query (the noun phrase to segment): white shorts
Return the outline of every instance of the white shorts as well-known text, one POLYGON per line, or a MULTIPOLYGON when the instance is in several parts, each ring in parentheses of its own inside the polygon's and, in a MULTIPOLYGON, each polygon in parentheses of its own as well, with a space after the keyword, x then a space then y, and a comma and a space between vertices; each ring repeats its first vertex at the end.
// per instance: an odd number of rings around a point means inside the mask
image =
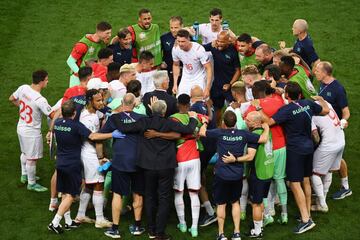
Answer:
POLYGON ((184 184, 186 180, 186 182, 187 188, 193 190, 199 190, 201 186, 201 164, 200 159, 195 159, 184 162, 182 162, 178 163, 178 167, 176 168, 175 169, 174 184, 173 188, 178 191, 183 191, 184 189, 184 184))
POLYGON ((25 155, 27 159, 39 159, 43 157, 43 142, 42 135, 35 136, 26 136, 20 135, 18 132, 18 136, 20 145, 21 152, 25 155))
POLYGON ((205 80, 199 80, 197 81, 195 80, 181 79, 180 83, 178 87, 177 96, 175 97, 177 97, 182 94, 186 94, 190 96, 191 90, 195 85, 196 85, 200 86, 204 91, 205 87, 205 80))
POLYGON ((322 151, 318 149, 314 152, 313 159, 313 172, 322 175, 324 175, 331 171, 339 170, 343 153, 345 145, 341 147, 341 148, 335 151, 322 151))
POLYGON ((98 170, 99 165, 100 167, 99 161, 96 154, 94 154, 84 153, 82 150, 81 154, 81 158, 83 165, 84 169, 84 175, 85 183, 87 184, 91 184, 100 183, 104 182, 104 177, 98 170))

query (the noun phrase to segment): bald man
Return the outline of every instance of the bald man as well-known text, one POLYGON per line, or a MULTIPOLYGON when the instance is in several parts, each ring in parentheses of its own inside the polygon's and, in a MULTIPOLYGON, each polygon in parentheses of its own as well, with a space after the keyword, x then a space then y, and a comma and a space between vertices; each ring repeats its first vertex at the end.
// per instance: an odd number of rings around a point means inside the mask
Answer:
POLYGON ((255 53, 255 60, 259 62, 258 69, 261 75, 263 74, 267 65, 273 64, 273 52, 270 46, 266 44, 261 44, 260 46, 256 48, 255 53))
POLYGON ((302 19, 298 19, 294 21, 292 29, 293 33, 293 35, 297 37, 297 39, 293 47, 293 51, 299 55, 300 55, 303 60, 311 67, 316 65, 320 60, 317 54, 314 49, 312 40, 308 33, 308 24, 306 20, 302 19))
POLYGON ((230 88, 233 83, 238 80, 241 74, 238 53, 234 45, 230 44, 230 36, 228 31, 221 31, 217 36, 217 40, 211 43, 204 45, 205 50, 211 52, 213 57, 214 63, 214 79, 210 93, 210 97, 213 102, 216 113, 216 121, 220 126, 222 109, 225 103, 225 101, 229 102, 233 101, 231 93, 230 88))

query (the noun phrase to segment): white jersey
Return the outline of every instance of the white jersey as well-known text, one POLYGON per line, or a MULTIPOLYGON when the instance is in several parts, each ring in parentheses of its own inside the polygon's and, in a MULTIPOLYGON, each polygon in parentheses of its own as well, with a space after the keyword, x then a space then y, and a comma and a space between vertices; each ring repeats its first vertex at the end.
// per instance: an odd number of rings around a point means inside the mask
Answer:
POLYGON ((19 119, 18 123, 17 128, 18 133, 25 136, 28 135, 41 135, 41 130, 42 114, 48 116, 51 114, 52 110, 51 106, 49 105, 47 100, 38 92, 34 90, 28 85, 21 85, 12 95, 15 99, 19 101, 19 119))
POLYGON ((206 83, 206 73, 205 69, 203 65, 209 62, 209 56, 206 52, 203 46, 195 42, 192 42, 192 46, 190 50, 186 51, 182 50, 177 46, 172 49, 172 53, 173 61, 177 62, 180 61, 183 63, 183 69, 182 74, 181 83, 185 84, 189 84, 199 82, 206 83))
POLYGON ((319 133, 321 137, 321 141, 318 149, 322 151, 335 151, 345 145, 345 139, 344 132, 341 128, 339 119, 331 104, 327 103, 330 109, 330 111, 327 115, 323 116, 312 116, 312 128, 313 130, 317 128, 319 129, 319 133))
POLYGON ((108 88, 110 92, 111 96, 113 99, 117 98, 121 98, 126 94, 127 90, 125 85, 119 80, 114 80, 110 82, 108 88))
POLYGON ((201 36, 202 40, 202 44, 204 45, 209 43, 217 39, 217 35, 222 31, 222 26, 218 32, 213 32, 211 28, 211 24, 209 23, 204 23, 199 25, 199 35, 201 36))
MULTIPOLYGON (((100 121, 99 119, 103 117, 102 113, 98 111, 95 112, 97 113, 91 113, 86 109, 85 109, 81 112, 80 116, 79 121, 83 124, 92 132, 98 132, 100 128, 100 121)), ((81 148, 82 153, 91 154, 96 154, 96 149, 94 144, 87 140, 83 142, 82 149, 81 148)))
POLYGON ((144 96, 146 93, 151 92, 155 90, 155 86, 153 80, 153 74, 158 70, 155 70, 157 69, 146 72, 137 72, 136 75, 136 79, 140 81, 141 83, 141 96, 144 96))

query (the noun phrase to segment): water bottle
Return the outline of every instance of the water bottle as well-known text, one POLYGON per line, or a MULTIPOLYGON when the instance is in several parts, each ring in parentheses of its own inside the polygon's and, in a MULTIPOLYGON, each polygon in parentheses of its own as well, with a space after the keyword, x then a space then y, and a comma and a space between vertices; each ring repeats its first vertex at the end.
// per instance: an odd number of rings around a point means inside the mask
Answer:
POLYGON ((195 30, 195 35, 192 37, 193 41, 198 41, 199 39, 199 24, 196 20, 193 25, 193 29, 195 30))
POLYGON ((225 30, 229 30, 229 26, 228 21, 224 20, 222 23, 222 29, 225 30))

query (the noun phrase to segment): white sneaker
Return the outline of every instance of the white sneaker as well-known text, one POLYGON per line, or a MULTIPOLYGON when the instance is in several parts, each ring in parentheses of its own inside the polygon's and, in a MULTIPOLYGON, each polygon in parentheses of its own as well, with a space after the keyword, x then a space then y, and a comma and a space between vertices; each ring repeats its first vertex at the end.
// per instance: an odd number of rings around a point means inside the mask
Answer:
POLYGON ((95 223, 95 227, 98 228, 107 228, 111 227, 113 223, 107 220, 108 219, 102 219, 104 220, 96 221, 95 223))
POLYGON ((312 205, 311 207, 311 211, 316 211, 320 212, 327 213, 329 210, 327 205, 323 206, 319 205, 312 205))
POLYGON ((84 223, 95 223, 95 220, 90 218, 91 217, 85 216, 83 217, 77 217, 75 218, 75 222, 84 223))

